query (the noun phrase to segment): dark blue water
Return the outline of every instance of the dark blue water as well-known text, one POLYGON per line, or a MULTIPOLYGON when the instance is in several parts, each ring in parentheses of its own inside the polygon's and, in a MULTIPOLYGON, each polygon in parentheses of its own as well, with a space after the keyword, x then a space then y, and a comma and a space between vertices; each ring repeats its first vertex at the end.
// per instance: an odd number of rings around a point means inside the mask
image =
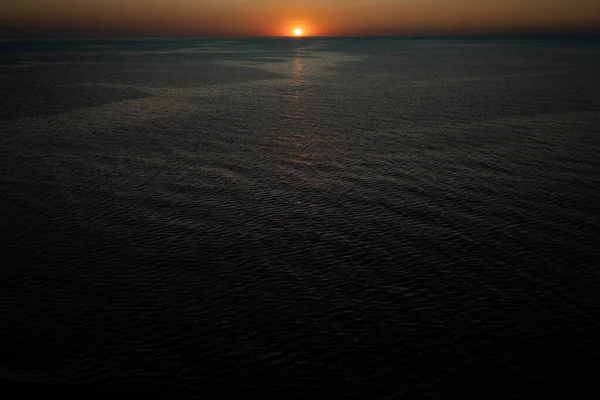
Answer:
POLYGON ((540 38, 354 39, 0 42, 0 230, 3 246, 0 273, 0 385, 36 394, 59 394, 76 398, 117 394, 170 395, 193 398, 238 397, 268 399, 306 398, 318 394, 334 398, 503 398, 566 394, 600 389, 600 49, 597 39, 540 38))

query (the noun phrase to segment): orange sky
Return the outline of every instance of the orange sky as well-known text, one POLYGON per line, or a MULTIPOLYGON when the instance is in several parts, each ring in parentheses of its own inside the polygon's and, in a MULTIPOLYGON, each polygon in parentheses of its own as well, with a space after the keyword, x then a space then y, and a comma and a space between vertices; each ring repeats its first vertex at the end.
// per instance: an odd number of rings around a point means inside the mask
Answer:
POLYGON ((446 33, 495 33, 593 30, 600 31, 600 0, 0 0, 0 36, 90 36, 103 37, 126 36, 283 36, 291 34, 294 27, 302 27, 307 35, 368 35, 446 33))

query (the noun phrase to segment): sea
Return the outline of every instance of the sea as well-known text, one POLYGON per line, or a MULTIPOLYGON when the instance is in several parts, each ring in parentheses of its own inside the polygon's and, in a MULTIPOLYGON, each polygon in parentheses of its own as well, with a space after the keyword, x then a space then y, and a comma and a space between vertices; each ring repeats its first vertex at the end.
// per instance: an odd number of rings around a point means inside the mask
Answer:
POLYGON ((362 37, 358 38, 3 40, 0 48, 0 387, 21 394, 57 395, 73 399, 129 395, 144 398, 221 399, 398 399, 577 398, 600 393, 600 38, 579 36, 362 37))

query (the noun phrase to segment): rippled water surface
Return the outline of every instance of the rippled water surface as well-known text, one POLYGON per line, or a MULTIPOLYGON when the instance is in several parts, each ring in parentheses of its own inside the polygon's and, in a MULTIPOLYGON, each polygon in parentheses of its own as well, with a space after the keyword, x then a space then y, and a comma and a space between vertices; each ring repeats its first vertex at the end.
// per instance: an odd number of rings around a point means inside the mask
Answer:
POLYGON ((600 49, 594 39, 381 39, 365 39, 0 42, 0 231, 4 245, 0 273, 0 374, 3 386, 77 396, 106 393, 173 394, 184 397, 286 399, 325 394, 330 398, 474 398, 549 395, 600 388, 600 49))

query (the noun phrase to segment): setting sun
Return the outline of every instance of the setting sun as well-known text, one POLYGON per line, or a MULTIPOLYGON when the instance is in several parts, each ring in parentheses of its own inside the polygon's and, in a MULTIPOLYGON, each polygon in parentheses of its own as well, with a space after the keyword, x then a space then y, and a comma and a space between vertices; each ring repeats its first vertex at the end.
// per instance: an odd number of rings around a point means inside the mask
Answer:
POLYGON ((300 28, 295 28, 294 31, 294 35, 297 36, 302 36, 303 34, 303 30, 300 28))

